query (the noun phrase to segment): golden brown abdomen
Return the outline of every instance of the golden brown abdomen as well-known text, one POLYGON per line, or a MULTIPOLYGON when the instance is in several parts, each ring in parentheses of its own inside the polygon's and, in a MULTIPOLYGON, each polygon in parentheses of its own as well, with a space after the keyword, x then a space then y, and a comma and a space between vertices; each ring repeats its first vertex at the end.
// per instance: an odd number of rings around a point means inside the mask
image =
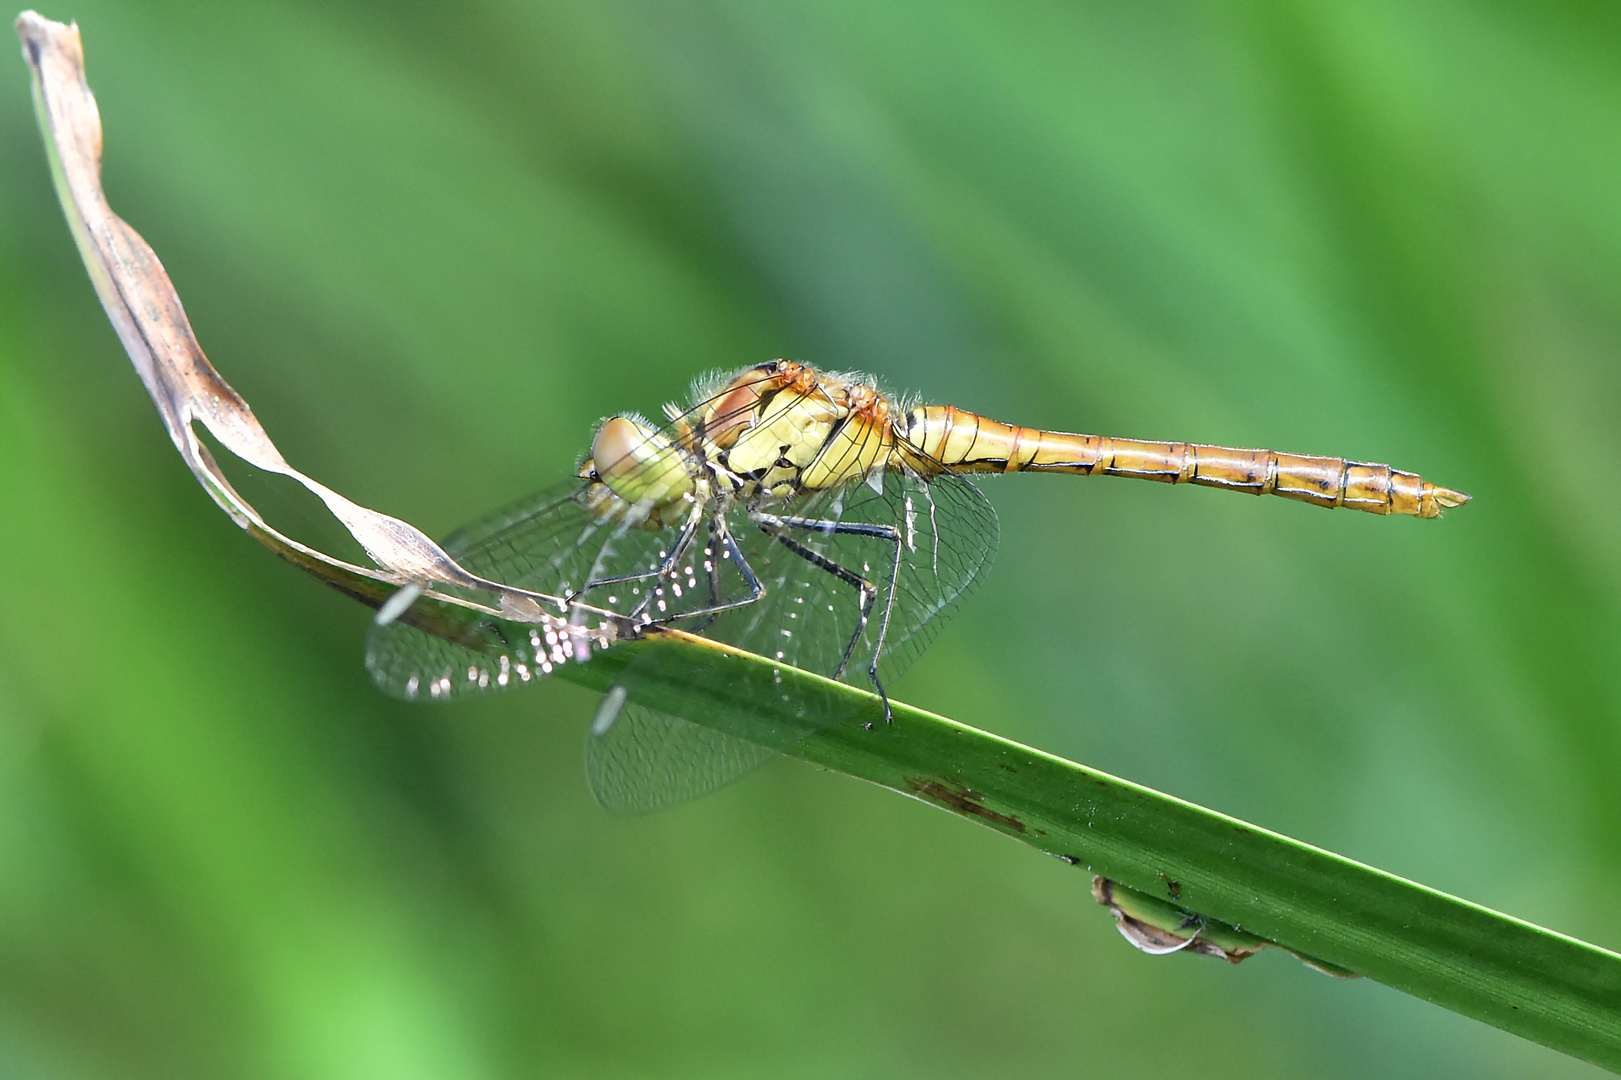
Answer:
POLYGON ((1148 442, 1016 427, 948 406, 926 406, 909 411, 902 424, 908 442, 951 472, 1040 471, 1125 476, 1171 483, 1186 483, 1286 497, 1326 507, 1346 507, 1377 514, 1404 514, 1431 519, 1470 500, 1466 494, 1429 483, 1417 475, 1385 465, 1322 457, 1183 443, 1148 442))

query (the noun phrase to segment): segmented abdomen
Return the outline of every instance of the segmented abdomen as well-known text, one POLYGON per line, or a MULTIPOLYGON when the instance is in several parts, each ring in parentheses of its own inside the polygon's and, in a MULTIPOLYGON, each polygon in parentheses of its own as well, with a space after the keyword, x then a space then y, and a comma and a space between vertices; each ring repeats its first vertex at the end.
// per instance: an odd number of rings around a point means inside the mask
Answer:
POLYGON ((1430 483, 1418 475, 1382 465, 1335 458, 1193 444, 1151 442, 1041 430, 1005 424, 950 406, 925 406, 908 411, 902 424, 908 442, 951 472, 1039 471, 1124 476, 1170 483, 1186 483, 1285 497, 1327 507, 1345 507, 1377 514, 1405 514, 1429 519, 1468 501, 1469 495, 1430 483))

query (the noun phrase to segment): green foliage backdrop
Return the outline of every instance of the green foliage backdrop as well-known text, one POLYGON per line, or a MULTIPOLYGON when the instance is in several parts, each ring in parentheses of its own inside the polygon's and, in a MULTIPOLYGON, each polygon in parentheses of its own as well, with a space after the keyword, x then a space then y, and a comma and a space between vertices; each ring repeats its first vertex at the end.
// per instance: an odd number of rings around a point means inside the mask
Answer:
MULTIPOLYGON (((596 417, 678 398, 696 373, 782 356, 878 373, 890 385, 1028 424, 1389 460, 1477 496, 1442 522, 1399 521, 1129 483, 1023 476, 986 484, 1004 519, 1004 549, 982 592, 894 692, 901 697, 1612 948, 1621 874, 1621 120, 1621 21, 1603 4, 978 4, 195 4, 90 0, 46 16, 79 19, 105 126, 108 194, 169 265, 204 345, 296 465, 360 501, 440 533, 571 468, 596 417)), ((589 800, 579 759, 592 696, 561 683, 455 708, 404 707, 373 692, 359 663, 366 614, 272 558, 217 513, 175 456, 96 302, 55 206, 18 59, 0 86, 0 1074, 36 1077, 1018 1076, 1579 1076, 1597 1071, 1375 985, 1330 981, 1276 955, 1238 966, 1130 951, 1071 870, 924 806, 789 762, 714 797, 646 820, 609 818, 589 800)), ((278 521, 309 509, 254 497, 278 521)))

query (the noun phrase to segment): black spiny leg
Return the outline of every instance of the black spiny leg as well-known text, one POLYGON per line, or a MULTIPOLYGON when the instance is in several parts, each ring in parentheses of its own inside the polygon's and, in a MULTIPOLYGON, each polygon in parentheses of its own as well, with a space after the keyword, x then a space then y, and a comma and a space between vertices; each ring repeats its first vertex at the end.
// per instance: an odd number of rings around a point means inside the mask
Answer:
POLYGON ((711 517, 706 554, 707 566, 708 605, 692 614, 701 617, 698 621, 685 628, 696 633, 706 629, 714 620, 716 613, 724 609, 719 595, 718 572, 718 565, 720 561, 720 542, 721 530, 724 526, 719 514, 711 517))
POLYGON ((878 675, 877 668, 893 607, 902 540, 900 531, 894 526, 770 515, 757 512, 750 517, 774 540, 806 561, 857 589, 860 597, 860 618, 833 678, 838 679, 842 677, 866 628, 879 593, 877 586, 861 575, 775 530, 791 529, 828 535, 856 535, 885 541, 895 545, 889 575, 889 589, 868 674, 883 703, 885 722, 892 723, 892 712, 887 693, 878 675))
MULTIPOLYGON (((716 571, 710 571, 710 582, 711 602, 710 606, 684 613, 677 618, 708 618, 698 626, 707 626, 716 614, 749 605, 759 600, 765 591, 757 576, 747 562, 722 518, 718 514, 712 524, 711 538, 718 536, 743 577, 750 594, 742 599, 720 602, 715 581, 716 571)), ((718 556, 711 555, 712 559, 718 563, 718 556)))
POLYGON ((886 724, 892 723, 892 714, 887 696, 878 677, 878 663, 884 647, 895 602, 895 593, 898 582, 899 563, 901 558, 902 542, 899 530, 890 527, 894 544, 887 593, 871 663, 869 667, 869 677, 876 687, 884 703, 886 724))
MULTIPOLYGON (((605 586, 653 579, 662 582, 679 563, 691 546, 704 515, 705 506, 701 502, 695 506, 676 542, 672 545, 662 563, 651 571, 591 579, 566 597, 566 602, 572 605, 589 591, 605 586)), ((633 619, 642 615, 657 594, 650 589, 644 598, 628 615, 633 619)))

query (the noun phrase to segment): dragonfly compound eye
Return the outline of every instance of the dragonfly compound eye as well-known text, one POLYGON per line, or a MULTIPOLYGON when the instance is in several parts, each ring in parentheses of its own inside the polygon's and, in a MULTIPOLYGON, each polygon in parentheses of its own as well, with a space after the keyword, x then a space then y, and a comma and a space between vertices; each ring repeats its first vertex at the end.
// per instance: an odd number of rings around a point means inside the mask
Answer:
POLYGON ((667 437, 651 427, 626 417, 612 417, 603 423, 592 443, 592 460, 601 479, 616 495, 628 502, 653 507, 668 506, 693 492, 693 479, 683 455, 667 437))

